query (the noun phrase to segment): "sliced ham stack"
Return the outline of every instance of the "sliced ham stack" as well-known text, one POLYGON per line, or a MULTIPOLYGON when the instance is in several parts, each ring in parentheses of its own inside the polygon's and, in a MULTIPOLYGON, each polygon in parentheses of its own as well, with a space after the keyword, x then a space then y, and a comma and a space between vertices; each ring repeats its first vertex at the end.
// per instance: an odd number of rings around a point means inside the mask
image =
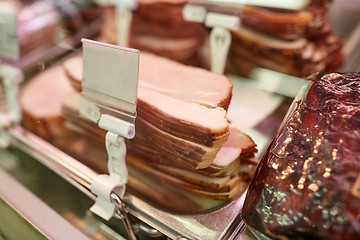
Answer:
MULTIPOLYGON (((256 164, 252 159, 257 150, 255 144, 251 138, 237 129, 230 129, 226 115, 226 111, 230 103, 232 90, 232 84, 225 76, 216 74, 203 69, 188 66, 160 57, 150 54, 142 53, 140 57, 136 128, 135 138, 127 141, 127 163, 144 173, 163 181, 169 182, 179 188, 203 197, 219 200, 228 200, 234 198, 243 192, 250 180, 256 164)), ((70 154, 77 154, 79 148, 86 145, 86 141, 100 152, 105 156, 105 130, 100 129, 95 123, 79 115, 79 106, 81 95, 82 56, 76 56, 67 60, 60 66, 56 66, 43 72, 29 81, 20 93, 20 101, 24 117, 23 122, 25 127, 45 138, 70 154), (57 139, 71 132, 71 140, 57 139)), ((106 156, 102 161, 90 164, 106 166, 106 156)), ((75 156, 86 160, 86 154, 75 156)))
POLYGON ((250 6, 244 6, 243 11, 243 27, 238 31, 233 33, 233 40, 229 59, 232 70, 238 74, 248 77, 251 71, 256 67, 260 67, 299 77, 307 77, 315 72, 328 71, 335 71, 341 67, 344 57, 342 53, 343 40, 333 35, 327 16, 327 4, 331 1, 311 1, 310 5, 303 9, 295 11, 263 8, 250 6))
MULTIPOLYGON (((256 152, 256 145, 249 136, 236 129, 230 129, 226 116, 226 111, 230 103, 231 97, 232 85, 228 79, 222 75, 215 74, 203 69, 186 66, 170 60, 150 54, 142 53, 140 57, 136 128, 135 138, 127 141, 128 156, 127 163, 140 170, 158 178, 163 179, 198 195, 214 199, 230 199, 239 195, 246 187, 256 163, 251 160, 256 152)), ((104 138, 105 132, 88 120, 79 116, 78 111, 80 92, 65 99, 63 107, 65 116, 71 126, 78 132, 99 143, 100 148, 104 151, 104 138)), ((77 74, 82 67, 81 57, 67 60, 63 65, 67 76, 71 76, 69 79, 78 90, 81 85, 81 75, 77 74)))
MULTIPOLYGON (((131 47, 150 52, 187 64, 198 66, 199 62, 197 50, 202 44, 206 35, 204 28, 199 24, 191 22, 185 21, 182 16, 182 10, 186 2, 185 0, 138 0, 138 7, 134 12, 133 16, 130 43, 131 47)), ((116 43, 115 12, 113 8, 104 8, 105 21, 100 40, 114 44, 116 43)))

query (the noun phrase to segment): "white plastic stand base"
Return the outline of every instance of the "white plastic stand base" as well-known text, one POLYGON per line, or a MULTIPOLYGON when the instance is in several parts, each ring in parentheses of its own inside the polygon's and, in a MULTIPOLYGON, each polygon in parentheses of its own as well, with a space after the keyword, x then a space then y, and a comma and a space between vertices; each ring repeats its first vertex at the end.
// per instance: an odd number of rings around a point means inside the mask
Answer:
POLYGON ((119 182, 108 175, 98 175, 93 181, 91 185, 91 191, 98 196, 97 197, 94 205, 89 209, 94 213, 106 220, 110 220, 115 214, 117 210, 116 204, 111 201, 111 194, 114 193, 122 198, 125 192, 125 185, 120 184, 119 182))

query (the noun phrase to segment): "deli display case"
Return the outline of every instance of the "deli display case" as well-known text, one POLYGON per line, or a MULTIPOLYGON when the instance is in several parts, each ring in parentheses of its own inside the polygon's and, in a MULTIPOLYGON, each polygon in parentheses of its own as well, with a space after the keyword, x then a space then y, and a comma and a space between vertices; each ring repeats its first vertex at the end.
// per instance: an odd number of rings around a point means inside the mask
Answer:
MULTIPOLYGON (((262 158, 270 153, 268 148, 287 122, 299 95, 310 83, 307 77, 318 72, 360 72, 360 1, 300 1, 303 6, 296 10, 265 6, 259 1, 245 5, 240 1, 127 1, 48 1, 0 0, 0 74, 1 78, 0 155, 0 239, 233 239, 242 240, 308 237, 311 233, 288 235, 286 229, 279 232, 261 225, 260 218, 253 219, 256 210, 267 220, 274 221, 264 209, 270 207, 254 197, 264 165, 262 158), (121 165, 126 153, 126 165, 121 165), (249 183, 252 195, 247 193, 249 183)), ((359 118, 355 116, 351 123, 355 126, 353 149, 358 150, 359 118)), ((359 157, 355 153, 353 171, 358 171, 359 157)), ((349 204, 356 209, 358 197, 349 204)), ((356 99, 351 104, 355 110, 359 103, 356 99)), ((353 220, 354 226, 360 222, 357 215, 353 220)), ((346 239, 345 235, 334 236, 334 239, 346 239)), ((360 237, 358 228, 353 236, 360 237)))

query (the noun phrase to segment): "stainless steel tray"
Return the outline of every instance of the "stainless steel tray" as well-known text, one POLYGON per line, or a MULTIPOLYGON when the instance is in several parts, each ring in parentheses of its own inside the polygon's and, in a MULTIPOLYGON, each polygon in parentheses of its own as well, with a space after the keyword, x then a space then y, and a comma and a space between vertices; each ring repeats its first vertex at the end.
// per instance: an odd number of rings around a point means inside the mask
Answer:
MULTIPOLYGON (((127 209, 132 216, 145 223, 172 239, 179 239, 179 238, 215 240, 224 239, 236 239, 242 230, 244 226, 240 218, 240 214, 244 199, 245 194, 233 201, 227 203, 217 209, 199 213, 189 214, 173 213, 153 206, 134 194, 128 192, 124 199, 127 209)), ((8 130, 9 134, 13 137, 13 146, 34 158, 52 170, 84 193, 90 200, 96 197, 88 190, 92 180, 98 173, 89 168, 32 133, 20 127, 13 127, 8 130)))

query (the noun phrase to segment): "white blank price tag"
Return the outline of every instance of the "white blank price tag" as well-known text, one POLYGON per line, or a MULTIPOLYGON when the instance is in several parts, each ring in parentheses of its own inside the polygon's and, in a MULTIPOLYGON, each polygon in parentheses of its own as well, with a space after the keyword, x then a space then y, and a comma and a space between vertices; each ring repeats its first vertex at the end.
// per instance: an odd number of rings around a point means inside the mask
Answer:
POLYGON ((83 79, 82 84, 84 96, 94 102, 110 108, 112 108, 130 113, 136 113, 137 90, 139 55, 139 51, 135 49, 126 48, 114 45, 102 43, 95 41, 83 39, 83 60, 84 58, 83 79))

